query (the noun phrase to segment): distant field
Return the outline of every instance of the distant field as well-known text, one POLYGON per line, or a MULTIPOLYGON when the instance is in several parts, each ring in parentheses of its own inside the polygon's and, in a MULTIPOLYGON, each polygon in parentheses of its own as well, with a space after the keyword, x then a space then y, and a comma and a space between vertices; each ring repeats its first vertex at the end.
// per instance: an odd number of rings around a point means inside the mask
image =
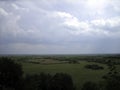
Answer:
POLYGON ((106 74, 108 72, 108 68, 106 64, 108 60, 110 60, 118 67, 117 70, 120 71, 120 55, 47 55, 43 56, 37 55, 24 56, 25 55, 21 56, 6 56, 12 58, 14 60, 18 63, 22 64, 23 70, 25 75, 26 74, 40 74, 38 73, 43 72, 53 74, 61 72, 66 73, 71 75, 75 84, 77 88, 77 90, 81 90, 80 89, 84 82, 89 81, 98 82, 102 80, 102 76, 106 74), (100 70, 96 70, 86 69, 85 66, 88 65, 92 65, 95 64, 104 67, 104 69, 100 70))
POLYGON ((97 64, 102 66, 106 69, 102 70, 93 70, 85 69, 84 66, 88 64, 96 64, 92 62, 80 61, 80 63, 78 64, 42 64, 44 65, 40 64, 26 63, 22 63, 24 72, 26 73, 24 74, 34 74, 38 73, 37 74, 41 72, 49 73, 53 74, 59 72, 67 73, 71 75, 75 84, 76 84, 77 88, 77 90, 79 90, 80 87, 81 89, 81 85, 86 81, 96 81, 94 82, 101 80, 101 77, 107 72, 107 68, 106 66, 102 64, 98 64, 97 62, 97 64))

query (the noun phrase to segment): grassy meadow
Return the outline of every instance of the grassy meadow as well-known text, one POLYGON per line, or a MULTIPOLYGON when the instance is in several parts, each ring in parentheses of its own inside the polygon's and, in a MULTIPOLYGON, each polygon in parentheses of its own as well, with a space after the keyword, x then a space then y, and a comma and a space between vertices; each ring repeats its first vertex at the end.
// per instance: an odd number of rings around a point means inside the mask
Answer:
POLYGON ((28 74, 38 74, 42 72, 53 74, 58 73, 66 73, 70 75, 71 75, 72 78, 74 83, 75 83, 77 90, 80 90, 82 86, 86 81, 90 81, 97 82, 97 83, 102 80, 102 78, 108 71, 108 67, 106 63, 107 60, 113 60, 117 67, 118 71, 120 71, 120 56, 118 55, 97 55, 99 56, 93 55, 88 56, 82 55, 84 56, 74 55, 61 55, 56 56, 52 55, 48 56, 30 55, 31 56, 10 56, 10 58, 13 58, 16 62, 21 64, 25 75, 28 74), (98 70, 94 70, 85 68, 86 65, 96 65, 101 66, 105 69, 98 70))
MULTIPOLYGON (((97 81, 101 80, 102 76, 107 72, 107 67, 105 65, 101 64, 99 64, 105 67, 105 69, 103 70, 90 70, 83 67, 86 65, 91 63, 89 62, 81 61, 80 64, 54 64, 42 65, 38 64, 26 63, 21 64, 23 65, 23 69, 26 74, 34 74, 42 72, 50 73, 54 74, 58 72, 61 72, 70 74, 72 76, 73 80, 77 87, 79 89, 84 82, 87 81, 97 81)), ((93 64, 92 62, 91 64, 93 64)))

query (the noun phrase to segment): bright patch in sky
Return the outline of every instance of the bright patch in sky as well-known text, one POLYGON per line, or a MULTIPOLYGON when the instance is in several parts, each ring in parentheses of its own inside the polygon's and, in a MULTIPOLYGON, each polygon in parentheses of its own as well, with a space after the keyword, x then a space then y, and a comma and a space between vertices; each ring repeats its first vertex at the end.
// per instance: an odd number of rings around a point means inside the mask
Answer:
POLYGON ((91 53, 120 53, 120 0, 0 0, 0 54, 86 54, 91 53))
POLYGON ((89 8, 98 9, 103 8, 105 6, 106 0, 88 0, 87 3, 89 8))

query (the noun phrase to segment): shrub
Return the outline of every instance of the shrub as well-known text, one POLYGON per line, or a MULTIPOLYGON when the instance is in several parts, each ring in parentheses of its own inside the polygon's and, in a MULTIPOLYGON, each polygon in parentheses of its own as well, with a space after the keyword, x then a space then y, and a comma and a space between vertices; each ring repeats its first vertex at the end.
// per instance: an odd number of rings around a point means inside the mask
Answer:
POLYGON ((9 58, 4 57, 0 58, 0 88, 3 88, 1 89, 6 88, 13 88, 17 90, 19 90, 21 88, 22 76, 23 72, 22 71, 21 65, 20 65, 16 63, 11 59, 9 58))
POLYGON ((54 75, 47 74, 43 73, 38 74, 40 75, 27 75, 25 78, 25 86, 24 90, 75 90, 75 89, 71 76, 67 74, 61 73, 57 73, 54 75))
POLYGON ((82 90, 99 90, 98 85, 96 83, 92 82, 88 81, 90 82, 85 82, 83 85, 82 90))
POLYGON ((86 65, 85 68, 95 70, 101 70, 105 68, 96 64, 91 64, 93 65, 86 65))

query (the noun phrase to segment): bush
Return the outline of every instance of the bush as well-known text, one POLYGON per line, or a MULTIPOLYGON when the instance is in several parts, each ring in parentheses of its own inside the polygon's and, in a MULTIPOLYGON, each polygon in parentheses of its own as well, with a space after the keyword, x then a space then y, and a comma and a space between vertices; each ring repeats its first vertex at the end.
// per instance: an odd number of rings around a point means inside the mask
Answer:
POLYGON ((50 80, 49 90, 75 90, 75 89, 71 76, 67 74, 62 73, 58 73, 54 75, 51 81, 50 80))
POLYGON ((38 75, 34 74, 36 75, 26 75, 24 83, 25 83, 24 90, 48 90, 48 86, 52 77, 50 74, 41 73, 38 75))
POLYGON ((95 70, 100 70, 105 69, 103 67, 95 64, 91 65, 86 65, 85 68, 95 70))
POLYGON ((73 82, 71 76, 67 74, 61 73, 57 73, 54 75, 47 74, 43 73, 41 73, 38 75, 34 74, 36 75, 27 75, 24 77, 22 76, 23 74, 22 70, 21 65, 18 64, 13 61, 12 59, 3 57, 4 58, 0 58, 0 90, 75 90, 73 82))
POLYGON ((69 60, 69 63, 72 64, 78 64, 80 62, 77 60, 69 60))
POLYGON ((72 79, 70 75, 61 73, 57 73, 54 75, 47 74, 43 73, 42 73, 38 75, 27 75, 25 78, 25 86, 24 90, 75 90, 74 85, 72 79))
POLYGON ((22 70, 21 65, 18 64, 13 61, 12 59, 3 57, 1 58, 0 59, 0 87, 1 89, 6 88, 11 88, 12 89, 13 88, 17 90, 21 89, 22 75, 23 74, 22 70))
POLYGON ((105 90, 120 90, 120 74, 117 70, 115 65, 110 59, 107 64, 108 64, 108 67, 109 71, 105 76, 104 74, 103 78, 105 82, 105 90))
POLYGON ((84 83, 82 89, 83 90, 99 90, 98 85, 96 83, 92 82, 89 81, 89 82, 84 83))

